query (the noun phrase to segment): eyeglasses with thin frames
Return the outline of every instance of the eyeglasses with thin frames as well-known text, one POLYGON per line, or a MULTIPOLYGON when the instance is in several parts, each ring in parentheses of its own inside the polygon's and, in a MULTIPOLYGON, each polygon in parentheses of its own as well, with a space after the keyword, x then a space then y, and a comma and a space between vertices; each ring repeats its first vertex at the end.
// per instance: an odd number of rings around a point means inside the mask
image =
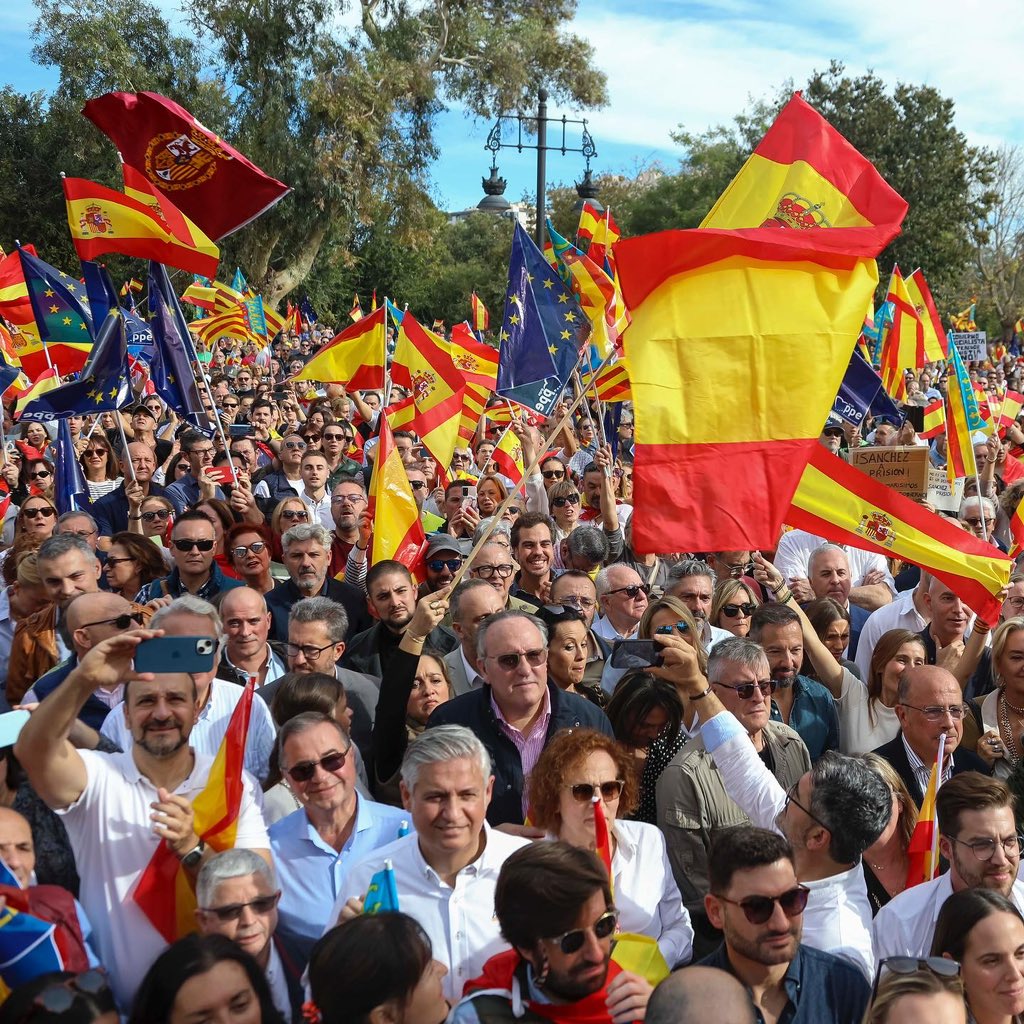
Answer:
POLYGON ((967 706, 963 704, 948 706, 934 706, 920 707, 901 702, 901 706, 923 713, 929 722, 938 722, 948 715, 954 721, 959 721, 963 719, 968 711, 967 706))
POLYGON ((783 814, 791 803, 804 812, 811 819, 827 831, 832 831, 823 822, 798 800, 795 794, 799 783, 795 783, 787 793, 783 809, 783 814))
POLYGON ((989 862, 994 858, 997 845, 1002 847, 1005 857, 1009 860, 1019 859, 1021 849, 1024 844, 1024 836, 1018 834, 999 839, 987 838, 981 838, 969 841, 965 841, 955 837, 948 837, 955 843, 968 847, 980 862, 989 862))

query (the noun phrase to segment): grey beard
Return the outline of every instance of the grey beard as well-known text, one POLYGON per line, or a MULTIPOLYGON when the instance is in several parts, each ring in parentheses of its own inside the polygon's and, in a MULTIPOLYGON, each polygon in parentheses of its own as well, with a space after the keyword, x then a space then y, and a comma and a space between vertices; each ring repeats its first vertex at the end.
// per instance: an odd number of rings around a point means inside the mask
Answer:
POLYGON ((790 678, 780 679, 776 680, 778 688, 787 689, 793 686, 795 677, 790 678))

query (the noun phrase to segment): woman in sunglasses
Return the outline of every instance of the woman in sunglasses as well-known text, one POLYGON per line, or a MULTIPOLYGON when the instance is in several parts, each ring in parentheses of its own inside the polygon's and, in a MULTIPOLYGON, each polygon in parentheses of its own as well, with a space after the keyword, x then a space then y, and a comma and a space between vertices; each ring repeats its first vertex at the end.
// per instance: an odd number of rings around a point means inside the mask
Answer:
POLYGON ((547 664, 549 680, 564 691, 581 695, 603 709, 607 703, 607 696, 599 686, 585 684, 583 680, 588 661, 588 628, 584 616, 575 608, 550 605, 539 609, 537 616, 548 625, 548 655, 547 664))
POLYGON ((726 630, 735 636, 743 637, 748 636, 752 615, 761 602, 747 585, 736 579, 729 579, 718 583, 709 616, 709 624, 726 630))
POLYGON ((948 958, 961 964, 960 974, 972 1024, 1020 1024, 1024 1018, 1024 921, 1015 903, 992 889, 972 888, 951 895, 941 907, 936 923, 931 951, 932 956, 948 958))
POLYGON ((551 454, 541 462, 540 470, 545 490, 550 493, 551 488, 558 483, 569 479, 569 474, 565 463, 558 456, 551 454))
POLYGON ((593 852, 598 846, 598 804, 605 820, 610 848, 611 873, 621 932, 643 933, 655 939, 670 969, 691 959, 693 930, 668 860, 664 838, 656 826, 624 819, 634 810, 638 794, 636 761, 622 745, 593 729, 561 731, 547 744, 530 776, 529 801, 532 822, 547 831, 547 836, 593 852))
POLYGON ((151 541, 132 532, 123 532, 112 535, 110 549, 103 564, 103 571, 109 590, 131 602, 142 587, 167 574, 166 565, 159 549, 151 541))
POLYGON ((927 968, 916 967, 911 973, 904 974, 888 972, 879 980, 875 994, 863 1020, 863 1024, 966 1024, 967 1020, 962 985, 958 975, 948 977, 935 973, 927 968))
POLYGON ((150 495, 143 499, 138 518, 129 517, 128 531, 149 538, 157 538, 166 546, 174 519, 174 507, 170 500, 162 496, 150 495))
MULTIPOLYGON (((225 536, 225 547, 231 558, 231 564, 235 575, 249 587, 264 595, 274 588, 277 581, 271 571, 272 536, 268 528, 261 524, 238 523, 233 525, 225 536)), ((280 564, 277 569, 287 578, 287 571, 280 564)))
POLYGON ((69 971, 44 973, 14 989, 0 1008, 0 1024, 118 1024, 119 1018, 115 1001, 104 974, 101 970, 93 969, 79 974, 69 971))
POLYGON ((309 509, 301 498, 297 496, 285 498, 278 502, 271 515, 271 529, 273 536, 273 559, 280 561, 282 557, 282 553, 280 541, 283 534, 293 526, 306 524, 310 522, 309 509))
POLYGON ((37 548, 45 540, 53 534, 58 515, 57 508, 49 498, 42 495, 32 495, 25 498, 18 511, 15 521, 14 543, 21 541, 37 548))
POLYGON ((23 497, 33 494, 40 494, 52 499, 54 483, 54 468, 52 463, 46 460, 31 460, 23 460, 18 490, 12 495, 12 500, 20 504, 23 497))
POLYGON ((102 433, 97 430, 87 441, 79 459, 88 488, 91 500, 95 501, 120 486, 123 480, 118 461, 110 444, 102 433))
POLYGON ((581 499, 579 490, 570 480, 560 480, 548 489, 548 505, 556 526, 555 549, 579 524, 579 517, 581 509, 581 499))

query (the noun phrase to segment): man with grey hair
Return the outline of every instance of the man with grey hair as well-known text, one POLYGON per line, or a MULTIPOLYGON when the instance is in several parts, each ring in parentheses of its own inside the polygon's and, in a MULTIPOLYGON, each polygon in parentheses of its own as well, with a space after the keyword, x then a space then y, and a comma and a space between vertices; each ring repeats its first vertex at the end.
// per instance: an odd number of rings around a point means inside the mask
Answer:
POLYGON ((88 512, 73 510, 63 514, 58 518, 54 534, 74 534, 82 538, 95 550, 99 535, 97 521, 88 512))
POLYGON ((673 565, 669 573, 669 582, 665 590, 666 596, 675 597, 684 603, 700 625, 702 643, 709 652, 714 645, 729 638, 733 635, 728 631, 712 625, 708 621, 717 579, 715 573, 707 563, 693 558, 684 560, 673 565))
POLYGON ((594 623, 593 628, 595 633, 612 643, 616 641, 635 637, 639 622, 648 605, 648 588, 634 568, 621 563, 608 566, 598 572, 595 582, 601 614, 594 623))
POLYGON ((958 519, 967 531, 974 534, 977 538, 985 540, 1004 551, 1003 547, 994 536, 994 531, 996 523, 996 503, 988 497, 974 495, 963 499, 958 514, 958 519))
POLYGON ((449 596, 449 609, 453 631, 459 639, 460 647, 444 656, 454 694, 460 695, 484 685, 476 646, 478 626, 488 617, 504 610, 501 594, 486 580, 475 578, 462 581, 449 596))
POLYGON ((614 735, 606 715, 586 698, 562 690, 547 680, 547 629, 539 619, 521 611, 504 611, 484 619, 477 628, 477 659, 486 684, 436 707, 427 724, 427 728, 451 724, 467 726, 482 740, 492 759, 496 784, 494 798, 486 812, 490 824, 522 825, 526 814, 525 781, 549 739, 564 728, 593 728, 610 736, 614 735))
POLYGON ((304 998, 301 976, 290 958, 282 958, 275 932, 278 922, 278 903, 281 895, 273 867, 250 850, 234 848, 215 854, 203 864, 196 881, 196 919, 201 935, 220 934, 231 940, 255 959, 266 977, 274 1004, 285 1020, 299 1019, 304 998))
MULTIPOLYGON (((236 706, 243 696, 244 690, 234 683, 215 678, 218 660, 215 655, 212 669, 206 672, 191 674, 197 690, 198 716, 191 733, 190 743, 197 751, 214 756, 219 749, 236 706)), ((212 604, 192 595, 186 595, 157 610, 150 622, 150 628, 163 630, 166 636, 207 637, 220 641, 222 629, 220 617, 212 604)), ((268 776, 270 755, 274 745, 275 731, 268 705, 264 701, 253 700, 244 763, 245 769, 262 782, 268 776)), ((130 751, 133 741, 129 727, 127 703, 123 702, 114 707, 103 723, 101 734, 126 751, 130 751)))
MULTIPOLYGON (((656 791, 657 823, 665 835, 668 854, 675 878, 698 932, 708 933, 703 901, 709 886, 708 860, 713 842, 722 831, 751 821, 748 816, 730 797, 723 785, 720 766, 698 736, 684 745, 659 778, 656 791)), ((787 790, 810 768, 810 756, 796 731, 779 722, 771 721, 771 695, 775 690, 764 649, 750 639, 733 637, 716 645, 708 660, 708 679, 723 705, 739 720, 754 751, 771 769, 787 790)))
POLYGON ((266 602, 272 617, 272 635, 277 642, 288 641, 288 620, 291 607, 298 601, 310 597, 324 597, 343 605, 348 618, 348 640, 372 625, 367 608, 364 594, 355 586, 331 578, 328 572, 330 564, 332 537, 329 531, 319 523, 294 525, 284 533, 281 540, 283 562, 289 573, 289 580, 280 582, 266 596, 266 602))
POLYGON ((845 656, 850 659, 855 658, 861 631, 870 613, 866 610, 850 602, 849 598, 852 586, 850 563, 846 550, 835 543, 824 543, 814 550, 808 560, 808 580, 813 599, 831 598, 843 607, 850 616, 850 634, 845 656))
POLYGON ((613 559, 607 534, 599 527, 583 524, 576 527, 559 545, 561 561, 564 568, 581 570, 589 574, 594 572, 613 559))
POLYGON ((453 1002, 461 996, 464 983, 480 974, 484 963, 493 955, 507 948, 494 915, 494 890, 502 863, 528 841, 493 829, 486 819, 496 782, 487 749, 469 728, 444 724, 420 734, 407 748, 401 768, 401 796, 415 831, 353 863, 341 886, 328 927, 362 913, 373 878, 389 863, 393 871, 402 911, 414 917, 430 938, 434 957, 449 968, 443 983, 446 998, 453 1002))

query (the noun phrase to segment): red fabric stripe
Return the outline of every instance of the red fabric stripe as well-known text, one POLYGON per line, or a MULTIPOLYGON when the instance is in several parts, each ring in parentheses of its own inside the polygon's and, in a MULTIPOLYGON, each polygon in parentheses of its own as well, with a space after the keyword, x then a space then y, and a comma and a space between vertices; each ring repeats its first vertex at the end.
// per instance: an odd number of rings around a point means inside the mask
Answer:
POLYGON ((775 549, 779 530, 812 448, 817 446, 817 438, 779 441, 754 441, 712 444, 636 444, 634 482, 636 516, 633 526, 633 546, 638 552, 717 551, 750 548, 775 549))

